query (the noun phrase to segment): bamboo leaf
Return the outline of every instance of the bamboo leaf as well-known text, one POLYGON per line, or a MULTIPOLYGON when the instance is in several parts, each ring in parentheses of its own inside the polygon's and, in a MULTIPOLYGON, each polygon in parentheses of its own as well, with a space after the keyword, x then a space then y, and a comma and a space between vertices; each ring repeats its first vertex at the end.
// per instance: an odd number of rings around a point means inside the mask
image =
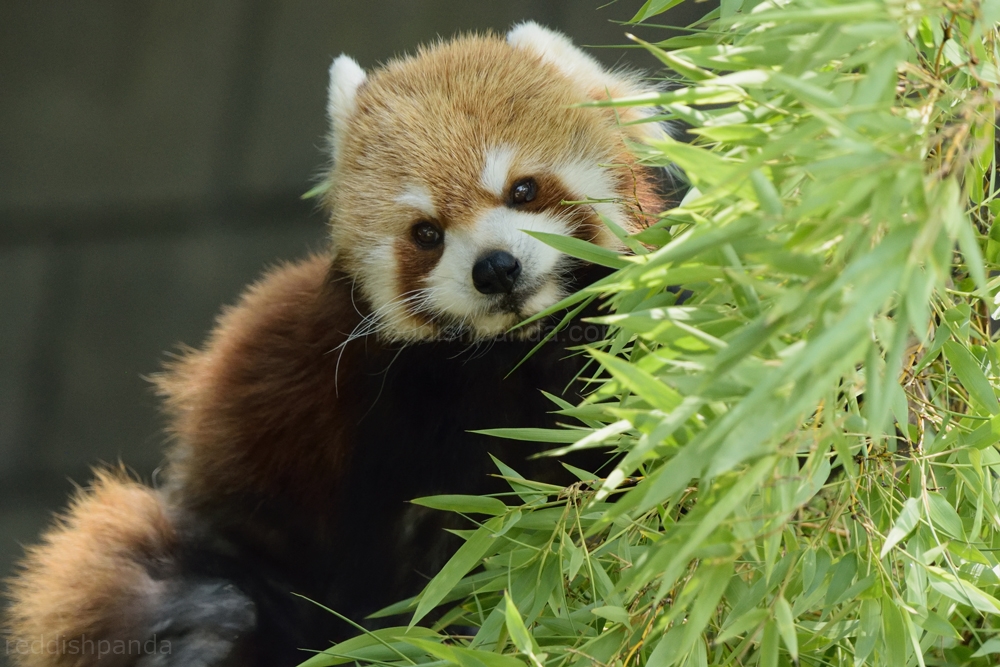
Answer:
POLYGON ((511 639, 520 652, 528 656, 537 667, 541 667, 541 663, 536 654, 536 651, 532 637, 525 625, 516 606, 506 592, 504 596, 505 618, 506 626, 511 639))
POLYGON ((949 502, 943 496, 936 492, 928 492, 929 511, 928 515, 932 524, 947 535, 954 538, 964 540, 965 534, 961 518, 949 502))
POLYGON ((568 255, 602 266, 613 268, 624 268, 630 265, 629 259, 623 255, 578 238, 549 233, 533 231, 526 231, 527 234, 568 255))
POLYGON ((758 664, 762 667, 777 667, 778 663, 778 630, 774 621, 768 621, 765 625, 759 651, 760 658, 758 664))
POLYGON ((1000 638, 992 638, 983 643, 980 647, 971 657, 980 657, 988 655, 1000 653, 1000 638))
POLYGON ((1000 404, 992 387, 976 360, 966 347, 953 341, 946 341, 943 347, 945 355, 963 385, 977 404, 984 408, 992 415, 1000 414, 1000 404))
POLYGON ((626 626, 631 628, 631 623, 630 618, 626 610, 620 606, 601 606, 590 611, 596 616, 601 617, 626 626))
POLYGON ((481 651, 474 651, 458 646, 443 644, 417 638, 405 638, 404 641, 422 650, 429 655, 462 667, 524 667, 524 663, 511 656, 481 651))
POLYGON ((488 521, 471 536, 428 584, 421 595, 409 627, 412 627, 443 600, 467 573, 477 566, 482 558, 490 553, 496 547, 499 540, 494 534, 503 526, 503 517, 494 517, 488 521))
POLYGON ((914 498, 908 498, 899 514, 882 547, 879 558, 884 558, 887 553, 916 527, 920 517, 920 505, 918 499, 914 498))
POLYGON ((798 662, 798 643, 794 620, 791 607, 787 601, 783 596, 779 596, 775 602, 775 620, 777 628, 782 640, 786 647, 793 662, 798 662))
POLYGON ((618 358, 592 349, 590 353, 610 372, 613 377, 639 396, 648 401, 653 408, 668 412, 678 406, 681 400, 680 396, 672 389, 647 372, 618 358))
POLYGON ((438 634, 430 629, 419 627, 392 627, 372 631, 337 644, 302 663, 300 667, 326 667, 348 663, 356 660, 373 661, 388 661, 402 653, 417 657, 408 650, 407 645, 398 641, 404 638, 437 638, 438 634))
POLYGON ((882 626, 881 607, 879 601, 871 599, 866 599, 861 602, 858 632, 854 648, 854 665, 862 665, 874 650, 882 634, 882 626))
POLYGON ((459 495, 440 495, 414 499, 410 502, 435 509, 457 512, 497 515, 506 513, 508 507, 501 501, 495 498, 481 496, 459 495))

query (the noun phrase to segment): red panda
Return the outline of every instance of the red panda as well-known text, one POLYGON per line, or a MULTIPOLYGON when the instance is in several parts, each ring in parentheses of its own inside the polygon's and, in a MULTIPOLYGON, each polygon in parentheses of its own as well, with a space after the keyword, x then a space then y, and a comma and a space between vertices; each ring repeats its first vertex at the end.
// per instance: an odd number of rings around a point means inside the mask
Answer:
MULTIPOLYGON (((405 502, 425 494, 502 492, 489 453, 512 463, 535 451, 470 432, 489 427, 553 426, 552 405, 539 389, 573 399, 582 362, 565 350, 581 340, 551 342, 506 378, 534 345, 538 327, 506 331, 594 278, 596 270, 562 255, 524 231, 572 235, 615 249, 620 245, 599 215, 632 232, 661 207, 653 173, 630 156, 628 144, 656 131, 634 110, 586 107, 583 102, 644 92, 636 76, 608 71, 558 33, 524 22, 505 36, 467 36, 436 44, 367 74, 347 55, 335 59, 330 72, 331 169, 325 203, 330 219, 330 251, 270 271, 221 314, 205 345, 170 363, 155 383, 165 402, 172 441, 162 487, 150 488, 113 472, 102 472, 28 553, 10 587, 7 650, 19 666, 293 666, 309 656, 301 648, 322 648, 351 630, 296 593, 355 619, 418 592, 455 547, 445 530, 447 516, 405 502)), ((539 463, 530 474, 551 474, 539 463)))

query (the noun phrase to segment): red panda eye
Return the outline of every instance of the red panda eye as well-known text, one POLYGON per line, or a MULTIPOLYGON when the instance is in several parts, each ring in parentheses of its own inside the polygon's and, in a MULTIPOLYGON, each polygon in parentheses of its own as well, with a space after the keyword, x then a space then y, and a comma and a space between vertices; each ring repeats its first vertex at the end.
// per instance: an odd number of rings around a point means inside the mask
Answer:
POLYGON ((536 181, 532 178, 528 178, 517 181, 513 186, 510 191, 509 197, 511 205, 518 205, 530 202, 534 200, 536 196, 538 187, 536 181))
POLYGON ((417 245, 424 249, 431 249, 439 245, 443 240, 443 232, 430 222, 426 221, 421 221, 412 226, 412 236, 417 245))

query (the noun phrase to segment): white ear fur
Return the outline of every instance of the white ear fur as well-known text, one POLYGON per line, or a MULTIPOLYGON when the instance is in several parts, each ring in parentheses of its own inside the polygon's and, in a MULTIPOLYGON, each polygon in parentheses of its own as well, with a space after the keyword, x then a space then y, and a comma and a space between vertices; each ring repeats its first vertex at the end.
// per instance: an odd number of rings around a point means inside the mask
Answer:
POLYGON ((623 85, 631 83, 613 75, 603 68, 598 61, 575 46, 567 36, 561 33, 544 27, 533 21, 527 21, 514 26, 507 34, 507 41, 512 47, 530 50, 547 62, 557 67, 572 80, 585 87, 589 93, 600 93, 607 89, 613 92, 622 92, 623 85))
POLYGON ((366 74, 356 61, 350 57, 342 54, 333 61, 329 71, 330 78, 329 82, 327 110, 331 125, 331 149, 335 160, 339 151, 339 141, 346 127, 347 120, 355 109, 355 104, 357 89, 366 81, 366 74))
MULTIPOLYGON (((595 99, 628 97, 655 90, 655 86, 644 85, 638 73, 623 71, 612 72, 604 68, 597 60, 574 45, 570 39, 562 33, 544 27, 533 21, 527 21, 514 26, 507 34, 507 42, 513 47, 529 50, 556 67, 585 90, 588 97, 595 99)), ((663 129, 658 123, 644 123, 633 127, 635 135, 648 139, 660 139, 663 135, 663 129)), ((618 113, 622 120, 633 121, 651 115, 655 112, 652 107, 621 108, 618 113)))

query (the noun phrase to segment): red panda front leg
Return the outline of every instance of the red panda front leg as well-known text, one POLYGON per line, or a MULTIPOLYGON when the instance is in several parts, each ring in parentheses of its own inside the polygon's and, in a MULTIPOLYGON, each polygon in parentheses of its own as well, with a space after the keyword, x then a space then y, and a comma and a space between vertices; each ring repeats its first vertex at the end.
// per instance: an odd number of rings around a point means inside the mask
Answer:
POLYGON ((6 649, 14 664, 20 667, 154 667, 195 666, 214 667, 242 662, 240 655, 257 622, 254 603, 233 584, 219 579, 189 578, 179 571, 174 557, 180 540, 159 493, 118 473, 100 472, 90 490, 79 492, 65 515, 44 535, 41 544, 28 549, 20 571, 9 583, 11 602, 7 620, 6 649))

